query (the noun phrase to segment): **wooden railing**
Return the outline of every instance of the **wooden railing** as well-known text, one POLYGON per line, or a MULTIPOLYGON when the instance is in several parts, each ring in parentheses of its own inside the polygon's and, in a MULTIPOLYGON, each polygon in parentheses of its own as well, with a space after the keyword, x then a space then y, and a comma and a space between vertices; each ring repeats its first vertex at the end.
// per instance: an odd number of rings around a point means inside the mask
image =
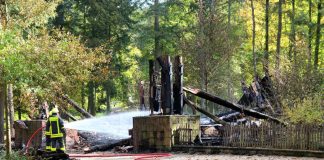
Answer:
POLYGON ((283 149, 306 150, 324 150, 324 126, 308 125, 292 125, 284 126, 272 123, 265 123, 260 126, 252 125, 226 126, 223 128, 222 135, 223 138, 222 143, 223 146, 236 147, 249 147, 266 148, 283 149))

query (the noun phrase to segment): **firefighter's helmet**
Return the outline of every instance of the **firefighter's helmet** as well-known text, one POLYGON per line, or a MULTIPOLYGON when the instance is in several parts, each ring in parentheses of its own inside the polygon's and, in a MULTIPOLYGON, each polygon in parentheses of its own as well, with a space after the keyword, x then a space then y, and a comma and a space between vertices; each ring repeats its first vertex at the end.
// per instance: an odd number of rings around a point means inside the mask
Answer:
POLYGON ((54 113, 59 113, 59 111, 57 107, 56 107, 52 109, 51 111, 52 115, 54 113))

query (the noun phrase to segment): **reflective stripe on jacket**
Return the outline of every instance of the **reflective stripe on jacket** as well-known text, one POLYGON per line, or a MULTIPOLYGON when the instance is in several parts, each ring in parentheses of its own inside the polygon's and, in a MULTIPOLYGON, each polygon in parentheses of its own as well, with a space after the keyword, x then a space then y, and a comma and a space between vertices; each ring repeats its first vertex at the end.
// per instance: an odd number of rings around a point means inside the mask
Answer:
POLYGON ((46 129, 46 135, 50 135, 51 138, 54 138, 63 137, 64 127, 63 122, 58 116, 54 115, 52 116, 50 116, 47 122, 47 126, 49 126, 48 131, 46 129))

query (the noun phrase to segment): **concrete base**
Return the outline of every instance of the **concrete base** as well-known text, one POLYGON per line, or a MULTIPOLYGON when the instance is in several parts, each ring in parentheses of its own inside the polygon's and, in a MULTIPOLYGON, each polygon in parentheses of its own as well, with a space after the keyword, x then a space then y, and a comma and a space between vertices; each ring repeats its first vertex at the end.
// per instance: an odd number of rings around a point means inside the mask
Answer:
POLYGON ((152 116, 134 117, 133 120, 133 127, 132 134, 134 149, 135 151, 154 150, 163 151, 167 151, 171 150, 172 145, 177 144, 189 144, 193 143, 194 139, 199 135, 200 127, 200 116, 175 115, 156 115, 152 116))

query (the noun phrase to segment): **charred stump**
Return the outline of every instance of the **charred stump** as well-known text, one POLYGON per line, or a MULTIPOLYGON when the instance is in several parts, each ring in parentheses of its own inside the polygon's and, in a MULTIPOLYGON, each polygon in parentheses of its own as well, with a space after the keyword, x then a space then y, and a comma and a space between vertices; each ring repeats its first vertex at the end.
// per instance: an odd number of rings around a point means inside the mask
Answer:
POLYGON ((183 88, 182 90, 183 84, 183 66, 182 57, 180 56, 176 56, 175 59, 174 65, 174 69, 175 79, 173 87, 174 99, 174 103, 173 110, 174 114, 180 114, 180 116, 183 112, 183 88))
POLYGON ((158 57, 157 59, 161 67, 162 67, 161 72, 161 105, 163 110, 163 114, 166 115, 172 115, 173 113, 173 97, 172 78, 172 64, 170 58, 171 57, 166 55, 164 56, 158 57))

